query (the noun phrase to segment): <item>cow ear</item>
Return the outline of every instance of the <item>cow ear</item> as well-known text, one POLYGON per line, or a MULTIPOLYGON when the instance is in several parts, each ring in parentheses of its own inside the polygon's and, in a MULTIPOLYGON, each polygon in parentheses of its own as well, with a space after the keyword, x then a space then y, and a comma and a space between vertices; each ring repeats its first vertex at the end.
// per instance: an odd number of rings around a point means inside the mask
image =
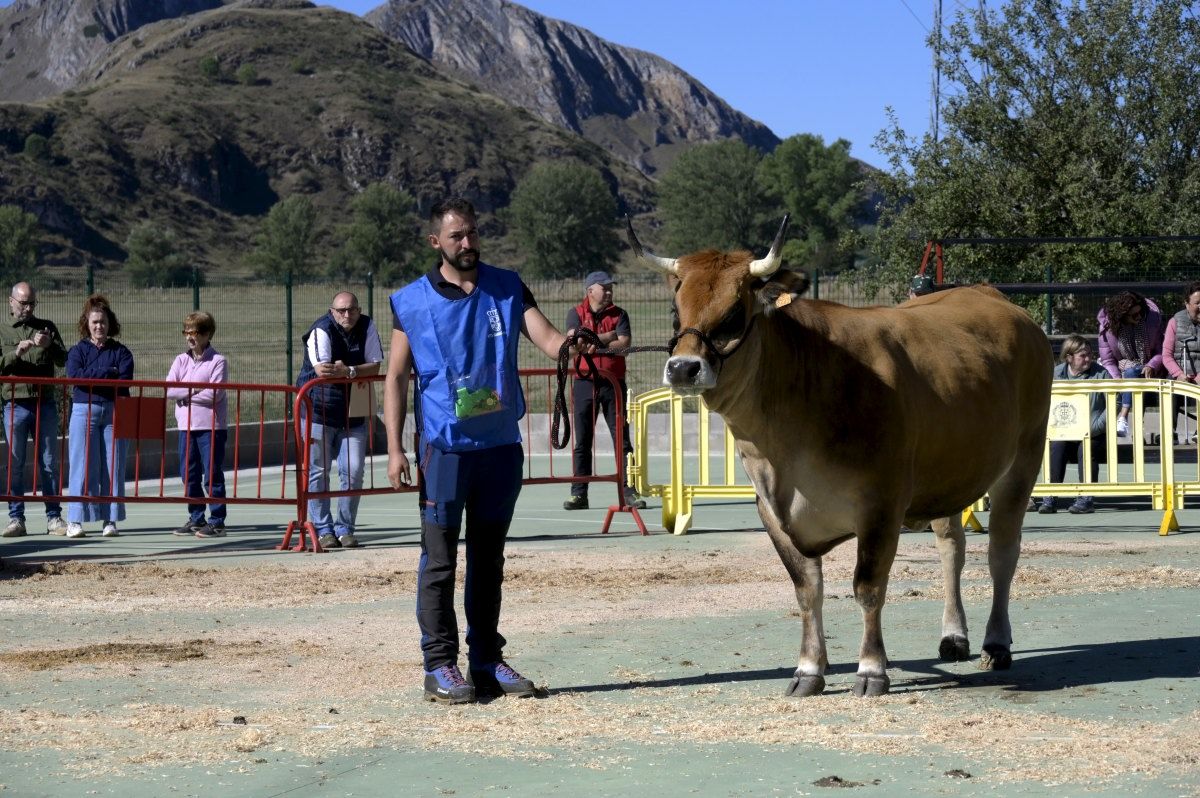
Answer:
POLYGON ((780 270, 762 284, 757 290, 757 298, 764 312, 768 314, 780 308, 785 307, 805 293, 809 286, 809 277, 804 273, 785 270, 780 270))

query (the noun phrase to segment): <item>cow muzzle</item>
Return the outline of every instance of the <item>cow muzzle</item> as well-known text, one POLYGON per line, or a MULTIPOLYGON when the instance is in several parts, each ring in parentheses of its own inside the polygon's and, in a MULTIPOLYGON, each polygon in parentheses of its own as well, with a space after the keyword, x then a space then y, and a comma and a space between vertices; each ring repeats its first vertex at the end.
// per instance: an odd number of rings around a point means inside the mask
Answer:
POLYGON ((716 374, 707 361, 703 358, 691 355, 671 356, 666 363, 663 374, 663 384, 684 395, 697 395, 715 386, 716 382, 716 374))

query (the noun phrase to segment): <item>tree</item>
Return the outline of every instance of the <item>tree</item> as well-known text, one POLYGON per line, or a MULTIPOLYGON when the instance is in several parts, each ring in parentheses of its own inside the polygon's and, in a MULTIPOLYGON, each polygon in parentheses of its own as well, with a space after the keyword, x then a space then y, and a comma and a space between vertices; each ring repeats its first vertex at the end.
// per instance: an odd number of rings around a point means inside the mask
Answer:
POLYGON ((620 241, 616 231, 617 207, 613 195, 597 171, 578 163, 537 163, 515 189, 511 201, 503 216, 524 259, 523 273, 530 276, 557 277, 581 276, 593 270, 606 269, 619 257, 620 241))
POLYGON ((330 271, 331 276, 343 279, 372 272, 379 284, 394 285, 420 274, 422 255, 432 255, 421 235, 421 222, 416 213, 415 199, 409 194, 384 183, 377 183, 369 186, 351 201, 352 222, 343 229, 344 241, 342 256, 335 261, 330 271))
POLYGON ((314 276, 313 252, 316 233, 316 212, 309 197, 299 195, 293 195, 275 204, 268 213, 255 239, 255 248, 248 258, 260 277, 279 283, 284 283, 290 273, 293 282, 301 282, 314 276))
POLYGON ((49 141, 45 136, 37 133, 30 133, 26 138, 24 142, 24 154, 32 160, 48 160, 50 156, 49 141))
POLYGON ((185 254, 180 250, 178 238, 172 229, 160 227, 152 222, 147 221, 138 224, 131 231, 125 242, 125 247, 128 253, 127 267, 131 283, 135 287, 170 287, 191 285, 192 279, 192 269, 185 254))
POLYGON ((861 170, 850 156, 850 143, 842 138, 827 147, 822 137, 810 134, 801 134, 786 139, 760 163, 757 174, 758 180, 771 205, 786 209, 792 216, 791 228, 796 237, 788 241, 784 251, 785 260, 795 264, 806 264, 827 268, 838 258, 839 240, 848 242, 855 229, 855 216, 862 203, 862 195, 858 185, 862 178, 861 170))
POLYGON ((664 220, 662 252, 675 256, 702 249, 758 249, 775 231, 766 232, 765 220, 766 198, 759 186, 756 175, 762 154, 740 141, 726 140, 697 146, 682 153, 664 175, 660 184, 659 203, 664 220))
MULTIPOLYGON (((1075 0, 1053 3, 1042 0, 1013 0, 986 11, 963 7, 944 36, 931 38, 931 46, 938 47, 945 98, 941 136, 913 139, 892 119, 876 144, 888 157, 889 169, 880 184, 883 200, 877 250, 883 261, 880 276, 897 286, 913 275, 925 239, 956 236, 1085 236, 1195 233, 1200 227, 1200 60, 1200 23, 1186 0, 1075 0)), ((950 257, 952 276, 957 281, 1043 279, 1048 263, 1059 280, 1088 279, 1104 271, 1137 275, 1147 268, 1196 262, 1197 246, 1148 245, 1136 247, 1094 245, 955 247, 950 257)))
POLYGON ((0 205, 0 284, 7 285, 30 279, 37 262, 37 235, 39 228, 36 217, 14 205, 0 205))

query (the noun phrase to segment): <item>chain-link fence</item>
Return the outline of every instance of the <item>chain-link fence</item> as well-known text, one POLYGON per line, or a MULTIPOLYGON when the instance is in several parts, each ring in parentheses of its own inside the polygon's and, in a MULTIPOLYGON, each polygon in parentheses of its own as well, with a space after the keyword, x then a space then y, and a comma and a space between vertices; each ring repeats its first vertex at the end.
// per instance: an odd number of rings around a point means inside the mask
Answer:
MULTIPOLYGON (((214 345, 228 357, 233 381, 284 385, 297 376, 303 357, 301 338, 316 318, 327 312, 334 294, 344 289, 356 293, 365 311, 374 317, 386 351, 390 339, 391 317, 388 296, 397 286, 369 286, 367 282, 297 284, 289 290, 282 286, 234 278, 210 277, 205 285, 166 289, 131 289, 122 274, 109 278, 99 274, 94 279, 95 290, 107 295, 122 325, 121 340, 134 352, 137 378, 163 379, 174 357, 185 349, 181 334, 184 316, 197 307, 213 314, 218 325, 214 345)), ((1079 332, 1094 335, 1096 311, 1107 296, 1126 285, 1154 298, 1167 318, 1182 307, 1183 288, 1194 276, 1180 272, 1155 275, 1155 282, 1048 283, 1046 288, 1013 289, 1012 296, 1053 333, 1079 332)), ((664 276, 646 274, 617 276, 614 301, 630 314, 634 345, 663 345, 671 336, 671 290, 664 276)), ((807 296, 857 306, 894 304, 896 293, 891 287, 870 292, 866 278, 852 272, 834 276, 821 275, 807 296)), ((69 347, 80 337, 76 326, 87 289, 82 283, 74 288, 40 288, 37 316, 55 321, 69 347)), ((582 278, 563 280, 526 280, 542 311, 560 330, 565 324, 567 311, 583 300, 582 278)), ((634 395, 659 385, 665 354, 652 352, 632 354, 628 361, 628 383, 634 395)), ((524 367, 551 366, 552 362, 522 338, 520 363, 524 367)))

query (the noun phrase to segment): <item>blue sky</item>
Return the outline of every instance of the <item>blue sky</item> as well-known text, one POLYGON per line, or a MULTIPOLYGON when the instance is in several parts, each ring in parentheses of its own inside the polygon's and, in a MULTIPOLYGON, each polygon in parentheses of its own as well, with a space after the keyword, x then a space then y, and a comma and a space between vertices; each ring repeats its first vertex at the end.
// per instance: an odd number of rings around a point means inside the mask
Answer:
MULTIPOLYGON (((906 133, 922 135, 929 126, 931 55, 924 44, 934 11, 929 0, 562 0, 523 0, 523 5, 539 13, 580 25, 615 43, 650 51, 677 64, 743 113, 769 126, 780 138, 804 132, 822 136, 828 144, 841 137, 850 140, 852 155, 880 167, 886 164, 873 147, 874 136, 886 125, 885 106, 893 106, 906 133)), ((380 5, 383 0, 341 0, 325 3, 360 15, 380 5)), ((945 3, 947 22, 956 3, 945 3)))
MULTIPOLYGON (((767 125, 781 138, 800 133, 820 134, 828 144, 841 137, 851 141, 851 154, 878 167, 886 164, 873 145, 875 135, 886 125, 885 106, 893 106, 906 133, 921 135, 929 127, 931 56, 925 42, 934 11, 931 0, 604 0, 523 0, 519 3, 541 14, 579 25, 614 43, 654 52, 681 67, 743 113, 767 125)), ((360 15, 382 4, 377 0, 340 0, 326 3, 360 15)), ((944 23, 948 23, 956 4, 944 3, 944 23)))

